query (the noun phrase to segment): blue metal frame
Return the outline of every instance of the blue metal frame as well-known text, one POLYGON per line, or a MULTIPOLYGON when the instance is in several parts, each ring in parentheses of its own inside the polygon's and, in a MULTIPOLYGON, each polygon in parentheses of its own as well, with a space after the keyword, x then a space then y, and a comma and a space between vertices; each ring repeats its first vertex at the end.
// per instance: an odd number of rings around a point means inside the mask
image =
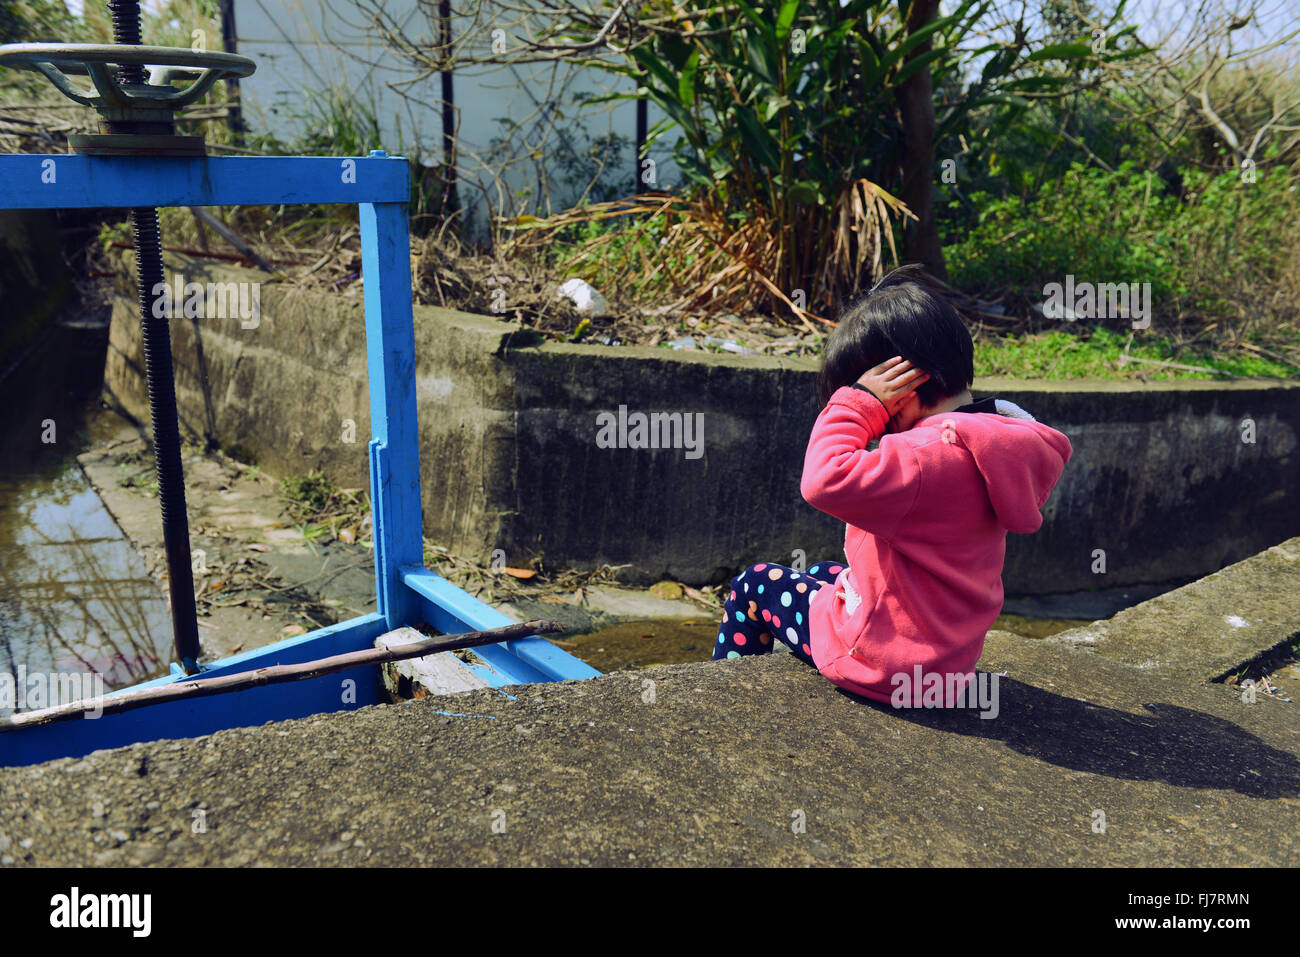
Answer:
MULTIPOLYGON (((378 612, 203 666, 205 677, 305 661, 373 646, 376 636, 424 620, 446 634, 510 624, 509 618, 423 567, 415 365, 408 226, 409 167, 406 160, 376 150, 368 157, 212 157, 174 158, 0 155, 0 209, 128 208, 132 206, 357 204, 360 214, 372 438, 369 447, 378 612)), ((228 694, 149 707, 100 718, 59 723, 0 734, 0 766, 25 764, 153 739, 193 737, 217 730, 376 704, 383 700, 377 669, 373 667, 228 694)), ((541 638, 531 637, 474 649, 484 665, 472 668, 492 686, 589 678, 600 672, 541 638)), ((176 664, 171 675, 136 687, 167 684, 184 678, 176 664)))

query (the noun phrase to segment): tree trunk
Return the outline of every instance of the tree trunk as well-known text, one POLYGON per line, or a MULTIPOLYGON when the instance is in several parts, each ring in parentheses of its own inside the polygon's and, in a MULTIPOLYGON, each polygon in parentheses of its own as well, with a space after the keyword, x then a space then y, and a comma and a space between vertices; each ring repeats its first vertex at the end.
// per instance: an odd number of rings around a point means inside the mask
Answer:
POLYGON ((442 104, 442 120, 444 171, 443 194, 440 201, 440 211, 445 217, 454 214, 459 207, 457 180, 456 127, 454 92, 454 74, 451 66, 452 50, 452 12, 450 0, 441 0, 438 13, 439 42, 444 68, 440 71, 442 104))
MULTIPOLYGON (((918 219, 906 227, 903 244, 903 252, 905 260, 920 262, 935 276, 946 279, 946 267, 939 239, 933 199, 934 192, 933 173, 936 125, 931 77, 928 67, 914 74, 896 89, 896 98, 900 111, 903 129, 901 198, 918 219)), ((912 0, 907 22, 909 35, 931 22, 938 12, 939 0, 912 0)), ((909 55, 906 62, 929 51, 932 45, 926 41, 909 55)))
MULTIPOLYGON (((241 147, 245 144, 244 134, 246 130, 242 115, 239 78, 230 78, 225 81, 227 94, 227 124, 233 135, 234 145, 241 147)), ((234 0, 219 0, 219 16, 221 23, 223 51, 230 53, 237 53, 237 31, 235 19, 234 0)))

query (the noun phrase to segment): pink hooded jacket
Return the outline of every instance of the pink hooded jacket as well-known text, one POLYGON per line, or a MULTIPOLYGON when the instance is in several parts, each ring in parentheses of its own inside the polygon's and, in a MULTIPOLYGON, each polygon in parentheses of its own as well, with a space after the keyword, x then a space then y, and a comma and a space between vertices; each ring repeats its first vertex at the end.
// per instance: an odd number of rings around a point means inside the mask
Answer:
POLYGON ((849 564, 832 584, 822 586, 812 598, 809 610, 811 654, 821 673, 838 686, 876 700, 890 701, 896 673, 911 676, 916 665, 926 674, 970 674, 982 652, 985 634, 1001 611, 1006 533, 1034 533, 1043 523, 1040 511, 1073 452, 1067 436, 1031 419, 986 412, 948 412, 925 417, 904 433, 884 434, 889 417, 885 407, 867 391, 846 386, 837 390, 815 423, 807 449, 800 491, 808 503, 846 523, 845 552, 849 564), (878 449, 869 452, 867 443, 880 438, 878 449))

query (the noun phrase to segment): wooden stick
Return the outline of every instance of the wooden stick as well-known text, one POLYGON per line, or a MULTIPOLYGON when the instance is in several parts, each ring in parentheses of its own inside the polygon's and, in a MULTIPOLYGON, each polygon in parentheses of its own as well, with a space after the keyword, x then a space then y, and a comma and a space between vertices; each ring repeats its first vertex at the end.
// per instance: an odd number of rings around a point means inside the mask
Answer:
POLYGON ((1132 356, 1122 353, 1119 358, 1120 366, 1126 362, 1140 362, 1188 370, 1208 373, 1235 378, 1234 374, 1221 370, 1216 369, 1160 360, 1149 359, 1132 356))
POLYGON ((197 210, 194 206, 189 208, 196 224, 199 242, 201 248, 205 254, 209 252, 209 246, 207 236, 207 228, 203 221, 197 214, 197 210))
POLYGON ((190 207, 192 214, 201 222, 210 227, 235 248, 255 263, 258 267, 271 274, 277 273, 276 269, 265 259, 258 254, 251 246, 217 218, 200 207, 190 207))
POLYGON ((307 679, 338 671, 425 656, 441 652, 496 643, 541 634, 558 633, 564 630, 557 621, 534 620, 481 631, 434 637, 421 641, 384 648, 365 649, 297 664, 273 666, 219 677, 181 681, 161 687, 124 692, 13 715, 0 724, 0 733, 33 726, 78 718, 91 712, 109 714, 176 700, 203 697, 270 684, 307 679))
MULTIPOLYGON (((242 263, 251 262, 250 258, 242 254, 208 251, 181 246, 162 246, 163 251, 174 252, 198 258, 211 258, 231 262, 242 263)), ((304 261, 281 259, 277 258, 266 261, 274 264, 289 265, 305 265, 304 261)), ((122 241, 113 241, 109 244, 115 248, 134 249, 134 244, 122 241)), ((118 273, 104 272, 103 276, 114 276, 118 273)))

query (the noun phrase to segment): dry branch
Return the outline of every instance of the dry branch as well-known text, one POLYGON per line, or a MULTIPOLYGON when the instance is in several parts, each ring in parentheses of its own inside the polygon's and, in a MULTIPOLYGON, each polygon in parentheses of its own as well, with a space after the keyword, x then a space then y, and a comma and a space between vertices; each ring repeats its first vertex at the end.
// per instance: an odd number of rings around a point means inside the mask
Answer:
POLYGON ((537 635, 562 632, 563 628, 555 621, 533 620, 488 630, 430 638, 424 641, 384 648, 365 649, 293 665, 278 665, 220 677, 183 681, 161 687, 124 692, 13 715, 0 724, 0 733, 82 717, 90 713, 111 714, 160 703, 204 697, 271 684, 308 679, 335 672, 424 656, 441 652, 485 645, 537 635))

